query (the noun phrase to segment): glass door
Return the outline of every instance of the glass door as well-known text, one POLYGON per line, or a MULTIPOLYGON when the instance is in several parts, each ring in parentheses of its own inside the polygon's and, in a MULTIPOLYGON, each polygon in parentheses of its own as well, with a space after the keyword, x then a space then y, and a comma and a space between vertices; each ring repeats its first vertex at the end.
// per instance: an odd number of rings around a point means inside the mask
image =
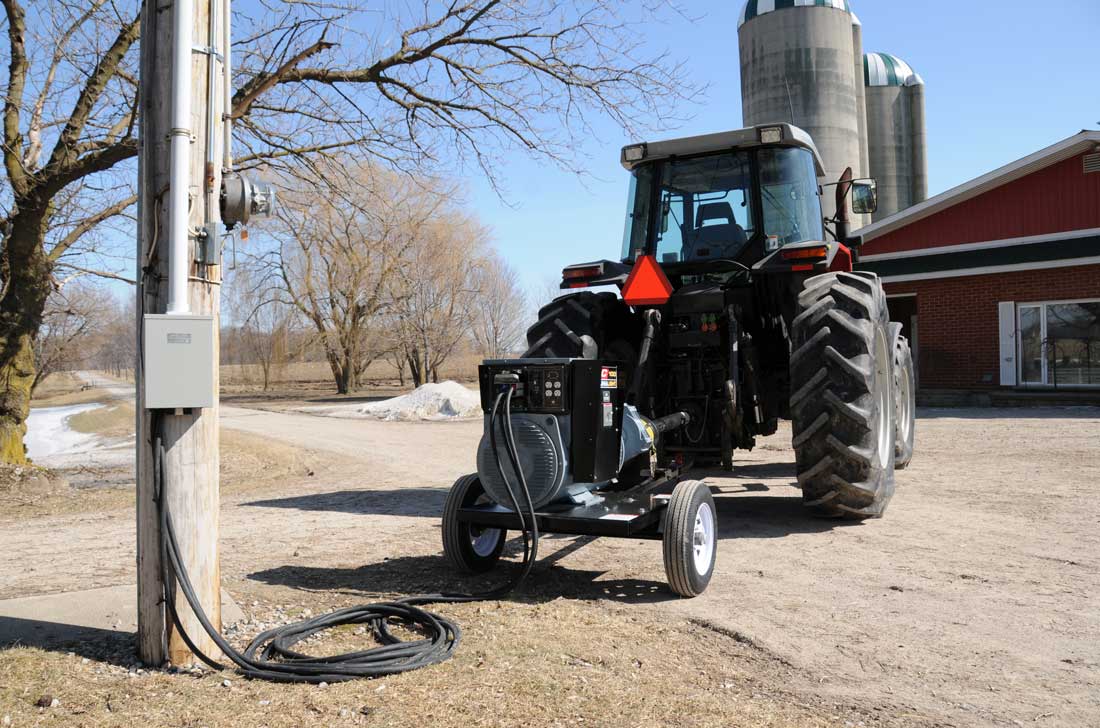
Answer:
POLYGON ((1018 310, 1019 352, 1021 383, 1042 385, 1046 383, 1047 360, 1044 354, 1045 344, 1045 319, 1041 305, 1020 306, 1018 310))

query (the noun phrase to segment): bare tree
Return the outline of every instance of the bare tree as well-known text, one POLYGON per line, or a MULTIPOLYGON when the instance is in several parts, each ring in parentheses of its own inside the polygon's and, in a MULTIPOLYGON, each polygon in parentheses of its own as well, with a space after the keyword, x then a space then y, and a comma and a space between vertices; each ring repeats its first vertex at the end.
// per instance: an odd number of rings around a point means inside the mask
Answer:
POLYGON ((351 176, 342 184, 330 181, 329 195, 318 197, 309 184, 287 191, 273 236, 278 245, 258 258, 269 296, 294 308, 313 330, 323 349, 339 393, 357 390, 366 367, 392 349, 392 337, 381 322, 392 309, 396 282, 407 277, 408 254, 426 224, 444 206, 445 190, 426 187, 425 183, 368 165, 342 170, 351 176))
POLYGON ((525 323, 528 319, 526 298, 520 288, 519 277, 515 270, 497 254, 489 256, 477 272, 479 294, 473 298, 474 313, 472 324, 472 332, 478 353, 487 358, 501 358, 513 353, 522 340, 525 332, 525 323))
POLYGON ((477 317, 478 303, 486 277, 481 270, 486 252, 487 231, 475 220, 452 207, 442 208, 434 218, 418 228, 415 236, 403 254, 403 264, 392 281, 391 292, 394 328, 415 386, 438 379, 439 369, 460 343, 467 339, 477 317))
POLYGON ((48 299, 34 352, 35 356, 35 377, 32 387, 32 391, 50 374, 77 366, 88 357, 107 323, 115 317, 118 305, 111 295, 103 289, 83 281, 73 281, 60 288, 48 299))
POLYGON ((278 376, 286 364, 290 354, 292 325, 295 319, 293 309, 275 292, 265 291, 263 285, 256 282, 263 271, 253 271, 248 267, 239 267, 234 272, 225 289, 227 308, 233 323, 232 334, 238 353, 238 363, 259 366, 261 373, 263 391, 270 389, 273 376, 278 376))
MULTIPOLYGON (((232 100, 238 161, 243 166, 279 166, 289 171, 314 169, 318 159, 348 148, 406 170, 470 159, 490 173, 500 152, 520 149, 570 167, 577 140, 590 135, 593 116, 607 117, 631 131, 640 121, 658 126, 695 90, 665 55, 643 56, 636 32, 621 19, 641 5, 662 4, 660 0, 438 0, 365 6, 357 0, 260 0, 266 12, 237 17, 237 92, 232 100)), ((115 276, 126 266, 106 253, 83 255, 83 242, 132 206, 133 160, 138 150, 136 44, 141 31, 141 11, 160 12, 162 4, 137 0, 0 0, 8 41, 7 85, 3 88, 3 184, 0 186, 0 462, 25 462, 22 441, 35 372, 33 347, 51 289, 50 279, 62 264, 93 271, 103 254, 117 269, 100 271, 115 276)))
POLYGON ((134 365, 136 350, 136 340, 134 336, 135 302, 131 297, 122 302, 113 299, 105 321, 89 346, 89 355, 85 362, 92 368, 108 372, 119 377, 129 376, 134 365))

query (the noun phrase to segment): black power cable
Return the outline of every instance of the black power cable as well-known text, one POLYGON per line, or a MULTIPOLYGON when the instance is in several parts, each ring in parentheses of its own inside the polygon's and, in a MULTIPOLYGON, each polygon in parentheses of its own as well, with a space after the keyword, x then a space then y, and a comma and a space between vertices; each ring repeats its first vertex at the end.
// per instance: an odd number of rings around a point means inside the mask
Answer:
POLYGON ((529 573, 537 556, 539 535, 531 495, 520 464, 511 421, 511 384, 495 398, 489 422, 490 442, 498 468, 519 521, 524 544, 523 562, 514 577, 502 586, 481 594, 426 594, 342 609, 292 624, 269 629, 255 637, 242 653, 228 643, 205 614, 184 565, 164 489, 164 453, 159 436, 156 443, 157 462, 154 468, 157 501, 162 531, 162 562, 165 605, 184 642, 197 657, 217 670, 227 667, 202 652, 185 631, 175 606, 172 584, 178 586, 206 633, 246 677, 282 682, 327 683, 391 675, 449 660, 460 640, 462 631, 453 621, 419 607, 435 603, 465 603, 499 598, 516 589, 529 573), (325 657, 315 657, 296 651, 293 647, 302 640, 333 627, 354 624, 368 625, 381 646, 325 657), (498 413, 503 416, 503 431, 507 455, 519 479, 529 524, 499 454, 495 430, 498 413), (426 635, 420 640, 406 641, 392 635, 391 623, 418 630, 426 635))

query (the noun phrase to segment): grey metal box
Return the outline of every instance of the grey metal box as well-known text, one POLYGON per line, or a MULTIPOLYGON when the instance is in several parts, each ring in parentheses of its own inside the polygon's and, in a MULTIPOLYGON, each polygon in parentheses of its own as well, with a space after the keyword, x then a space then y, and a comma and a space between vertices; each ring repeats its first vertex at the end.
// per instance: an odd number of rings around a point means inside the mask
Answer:
POLYGON ((144 358, 145 408, 150 409, 202 408, 214 406, 214 371, 216 364, 214 350, 214 317, 207 315, 169 315, 149 314, 144 316, 144 358))

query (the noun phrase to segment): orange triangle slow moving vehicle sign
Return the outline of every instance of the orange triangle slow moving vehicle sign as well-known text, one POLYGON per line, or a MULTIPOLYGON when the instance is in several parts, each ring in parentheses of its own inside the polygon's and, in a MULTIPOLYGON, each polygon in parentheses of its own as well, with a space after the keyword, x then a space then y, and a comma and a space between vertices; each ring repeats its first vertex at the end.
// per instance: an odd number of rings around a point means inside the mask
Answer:
POLYGON ((630 306, 661 305, 667 302, 671 295, 673 289, 671 284, 653 255, 645 255, 639 258, 624 284, 622 295, 625 302, 630 306))

